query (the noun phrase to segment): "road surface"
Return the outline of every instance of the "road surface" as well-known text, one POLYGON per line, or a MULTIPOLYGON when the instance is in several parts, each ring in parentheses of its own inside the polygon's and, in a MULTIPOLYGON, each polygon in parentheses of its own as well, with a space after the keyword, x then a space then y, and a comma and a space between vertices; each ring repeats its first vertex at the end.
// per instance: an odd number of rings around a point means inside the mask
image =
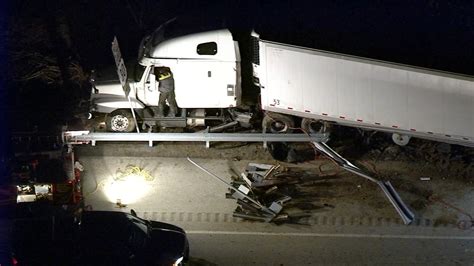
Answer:
MULTIPOLYGON (((396 213, 377 188, 368 182, 352 175, 332 180, 324 180, 323 185, 314 187, 315 197, 311 198, 312 204, 323 207, 306 210, 310 215, 291 223, 279 225, 244 220, 232 217, 232 213, 237 205, 234 200, 225 198, 226 186, 214 178, 204 173, 188 162, 185 157, 135 156, 122 156, 118 150, 117 155, 89 152, 82 154, 78 149, 79 159, 86 169, 83 176, 83 185, 86 204, 95 210, 136 211, 140 217, 167 222, 183 227, 189 235, 191 251, 191 265, 300 265, 391 264, 470 265, 474 265, 474 229, 460 230, 456 223, 467 218, 441 204, 432 203, 416 210, 417 220, 410 226, 403 225, 396 213), (123 202, 126 206, 119 208, 116 203, 118 194, 112 196, 107 192, 117 176, 124 172, 127 166, 137 166, 149 175, 144 187, 130 188, 137 194, 130 203, 123 202)), ((474 212, 472 201, 474 194, 472 187, 454 183, 436 185, 434 181, 429 184, 431 190, 444 189, 438 192, 456 206, 460 206, 467 212, 474 212)), ((197 162, 219 176, 229 181, 231 176, 242 170, 250 160, 234 160, 230 158, 197 158, 197 162)), ((411 205, 419 201, 416 194, 401 183, 401 196, 411 205)), ((305 169, 316 168, 321 164, 299 166, 305 169)), ((266 158, 255 162, 278 163, 266 158)), ((144 145, 136 149, 150 149, 144 145)))

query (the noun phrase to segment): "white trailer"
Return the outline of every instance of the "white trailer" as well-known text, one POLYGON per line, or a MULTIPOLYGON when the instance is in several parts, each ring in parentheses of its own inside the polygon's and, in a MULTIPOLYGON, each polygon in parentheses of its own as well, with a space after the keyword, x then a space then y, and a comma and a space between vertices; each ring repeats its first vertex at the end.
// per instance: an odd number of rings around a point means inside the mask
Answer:
MULTIPOLYGON (((344 125, 396 133, 400 136, 413 136, 469 146, 474 146, 474 79, 470 77, 441 72, 332 53, 260 40, 259 44, 260 64, 255 66, 260 79, 262 109, 269 111, 319 120, 331 121, 344 125)), ((398 144, 404 144, 402 139, 398 144)))
MULTIPOLYGON (((242 96, 248 88, 242 86, 242 79, 253 79, 260 90, 261 95, 259 104, 264 111, 263 128, 273 132, 288 132, 296 126, 312 133, 325 131, 331 123, 393 133, 395 143, 405 145, 411 136, 474 147, 474 78, 466 76, 412 67, 261 40, 257 34, 252 35, 250 44, 253 48, 253 57, 247 60, 241 58, 242 43, 236 42, 229 30, 218 30, 170 38, 165 25, 143 40, 139 54, 144 71, 140 79, 130 84, 131 89, 132 107, 137 110, 138 118, 144 125, 169 126, 188 126, 205 125, 208 120, 221 121, 220 129, 225 128, 225 124, 234 126, 238 123, 248 126, 252 113, 242 104, 242 96), (178 117, 164 118, 153 116, 153 109, 158 103, 158 84, 152 70, 160 66, 170 67, 174 76, 177 105, 182 111, 178 117), (247 77, 242 70, 246 62, 251 62, 253 74, 247 77), (294 124, 301 121, 301 125, 294 124)), ((131 116, 126 112, 130 106, 119 83, 98 85, 92 97, 94 111, 108 113, 106 122, 113 131, 130 131, 131 116), (129 127, 119 127, 125 124, 129 127)), ((259 101, 255 96, 255 104, 259 101)))

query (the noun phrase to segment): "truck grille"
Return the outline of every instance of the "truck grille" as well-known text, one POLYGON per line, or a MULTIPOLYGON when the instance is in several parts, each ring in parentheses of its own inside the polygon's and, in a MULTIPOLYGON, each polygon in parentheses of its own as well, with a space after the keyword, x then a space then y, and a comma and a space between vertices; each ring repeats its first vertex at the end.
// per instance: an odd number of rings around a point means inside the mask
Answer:
POLYGON ((257 37, 252 36, 251 38, 252 46, 252 63, 257 64, 255 65, 260 65, 259 50, 259 38, 257 37))

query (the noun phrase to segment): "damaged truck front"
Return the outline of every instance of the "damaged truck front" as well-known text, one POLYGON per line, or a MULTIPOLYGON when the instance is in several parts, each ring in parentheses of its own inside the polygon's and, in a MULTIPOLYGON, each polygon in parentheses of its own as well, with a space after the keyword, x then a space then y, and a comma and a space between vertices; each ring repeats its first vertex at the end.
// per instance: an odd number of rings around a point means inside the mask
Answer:
POLYGON ((131 91, 131 105, 127 100, 119 83, 97 84, 92 97, 94 112, 107 113, 105 122, 109 131, 132 132, 135 126, 130 107, 137 111, 137 121, 144 128, 212 126, 210 130, 219 131, 238 126, 253 127, 253 117, 263 117, 261 127, 265 130, 275 133, 287 133, 298 127, 309 133, 326 133, 335 124, 390 133, 394 142, 400 145, 406 145, 411 137, 416 137, 474 147, 474 77, 425 69, 328 52, 262 40, 254 33, 247 36, 243 42, 226 29, 176 36, 167 31, 167 25, 163 25, 142 41, 139 52, 140 64, 143 68, 143 74, 140 79, 130 83, 131 91), (175 117, 161 117, 156 115, 159 96, 158 82, 154 74, 154 68, 163 66, 170 68, 174 76, 176 100, 180 113, 175 117))
POLYGON ((187 35, 167 40, 162 38, 164 28, 160 28, 151 35, 145 38, 140 49, 141 58, 140 63, 141 76, 134 81, 130 82, 130 103, 126 97, 118 80, 114 82, 96 83, 92 94, 93 112, 107 114, 105 121, 108 131, 125 132, 132 132, 135 126, 130 107, 134 108, 137 114, 137 119, 143 128, 176 127, 194 127, 208 125, 218 125, 217 129, 222 129, 239 124, 240 126, 249 127, 251 115, 248 106, 241 106, 240 62, 239 47, 228 30, 222 30, 205 33, 187 35), (177 116, 158 116, 159 84, 155 69, 164 66, 171 70, 175 83, 175 90, 176 100, 179 110, 177 116))

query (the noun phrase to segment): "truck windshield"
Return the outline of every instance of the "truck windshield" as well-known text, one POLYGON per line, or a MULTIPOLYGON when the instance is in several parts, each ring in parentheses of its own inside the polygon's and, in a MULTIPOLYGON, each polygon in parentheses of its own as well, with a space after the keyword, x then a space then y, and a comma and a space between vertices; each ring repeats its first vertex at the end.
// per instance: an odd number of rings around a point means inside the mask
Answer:
POLYGON ((151 40, 152 46, 155 46, 162 42, 176 37, 183 36, 194 33, 208 31, 220 28, 222 27, 215 24, 197 23, 193 20, 187 20, 183 19, 179 20, 177 19, 173 19, 158 27, 151 35, 151 40))
POLYGON ((175 37, 185 35, 189 33, 184 29, 176 26, 176 23, 171 23, 174 21, 170 21, 162 25, 153 32, 152 37, 152 45, 155 46, 162 42, 175 37))
POLYGON ((155 46, 167 40, 177 37, 186 35, 194 32, 194 31, 187 28, 183 28, 175 26, 178 24, 174 23, 168 23, 170 24, 166 24, 162 25, 152 33, 152 45, 155 46))

